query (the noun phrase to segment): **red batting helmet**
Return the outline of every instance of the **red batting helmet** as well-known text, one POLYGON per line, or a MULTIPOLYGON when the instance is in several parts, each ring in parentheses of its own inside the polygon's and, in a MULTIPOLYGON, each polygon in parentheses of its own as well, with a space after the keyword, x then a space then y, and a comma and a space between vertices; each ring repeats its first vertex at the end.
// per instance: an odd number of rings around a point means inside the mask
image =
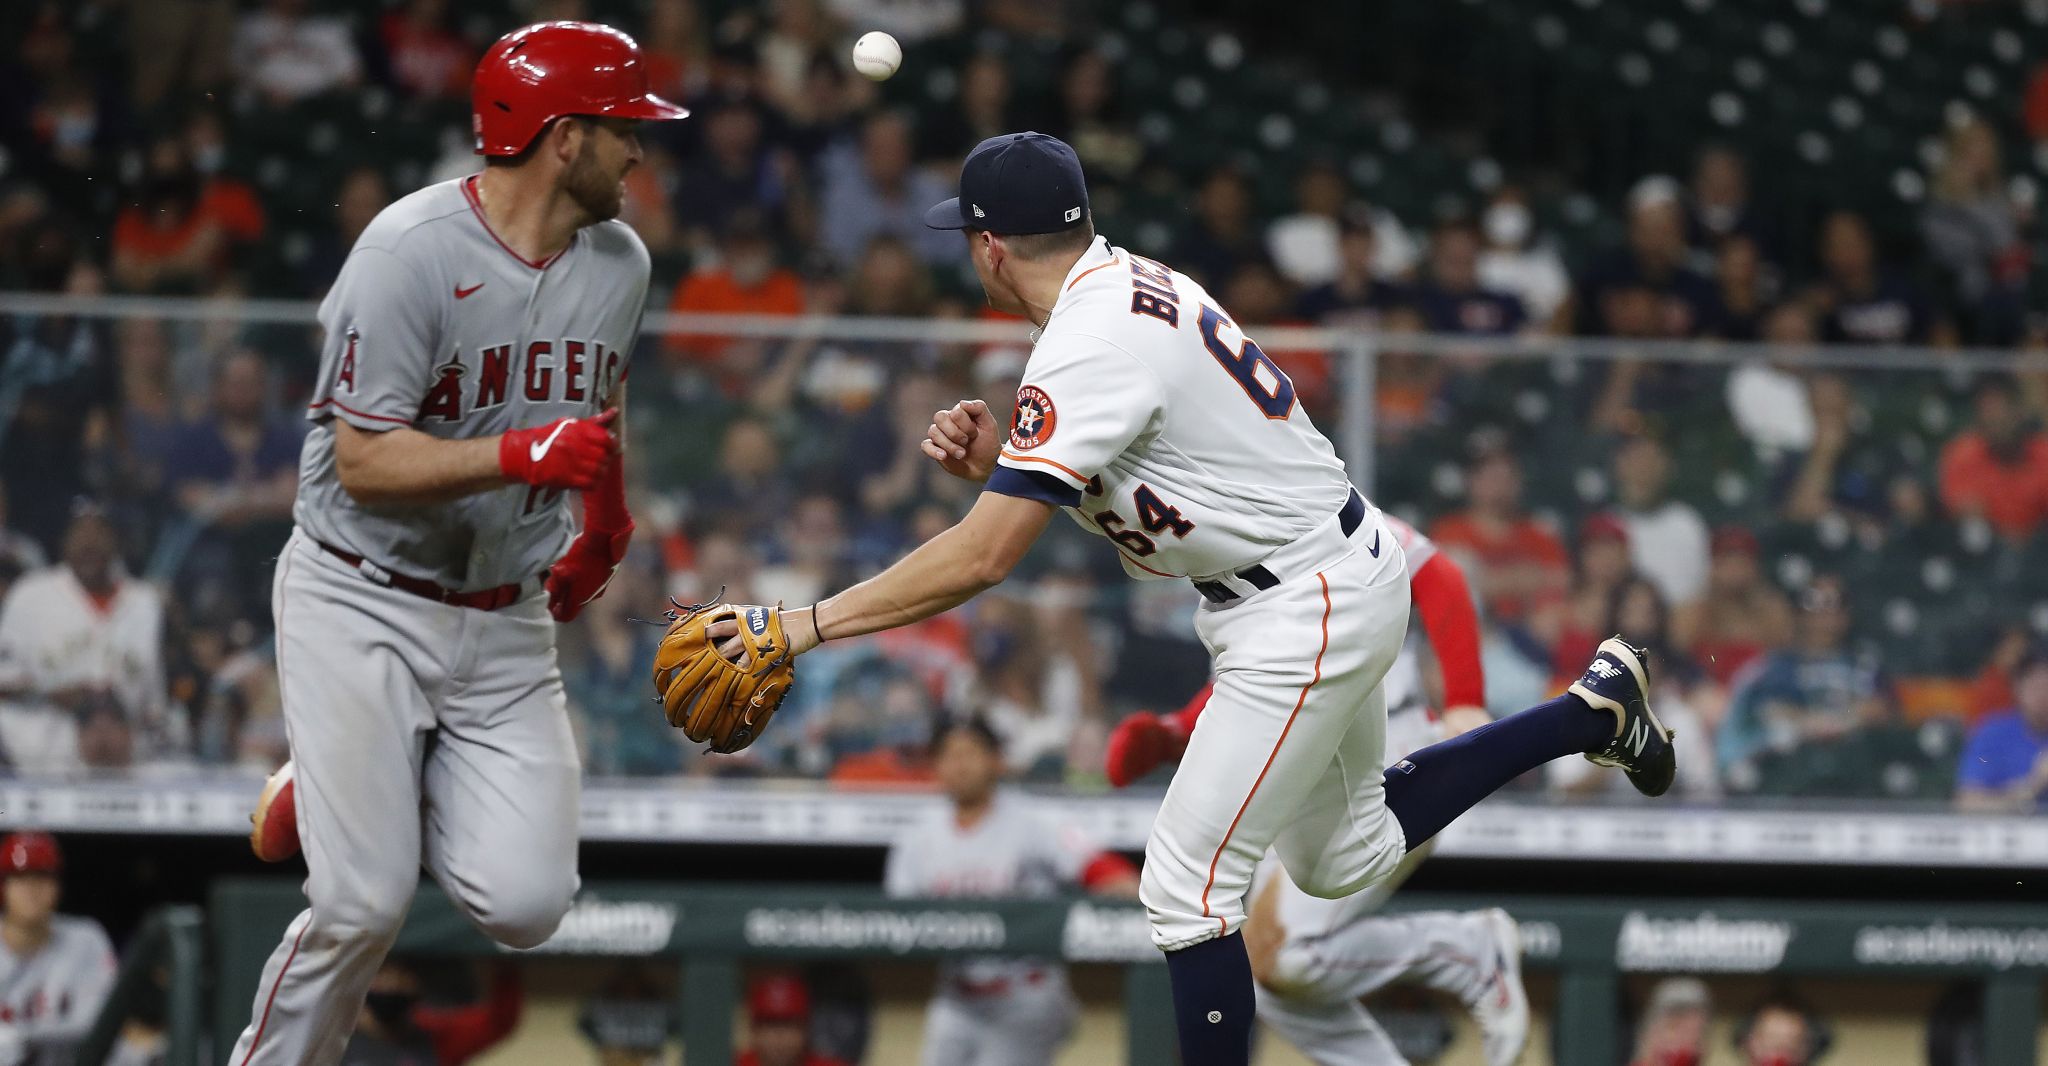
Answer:
POLYGON ((31 873, 55 874, 61 870, 62 862, 61 852, 55 839, 47 833, 25 831, 10 834, 0 841, 0 879, 12 874, 31 873))
POLYGON ((649 92, 648 75, 638 44, 628 35, 610 27, 590 22, 558 21, 525 26, 500 38, 479 62, 472 86, 473 124, 477 152, 486 155, 513 155, 522 151, 551 120, 570 115, 603 116, 643 119, 681 119, 689 111, 649 92))

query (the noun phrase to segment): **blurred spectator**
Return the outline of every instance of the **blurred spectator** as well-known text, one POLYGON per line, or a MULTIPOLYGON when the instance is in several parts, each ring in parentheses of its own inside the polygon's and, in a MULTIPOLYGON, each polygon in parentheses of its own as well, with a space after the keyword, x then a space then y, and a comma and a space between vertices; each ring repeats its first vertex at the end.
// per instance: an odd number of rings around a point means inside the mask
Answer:
POLYGON ((656 94, 675 101, 691 101, 698 95, 708 75, 708 41, 700 10, 694 0, 651 0, 647 7, 646 21, 635 36, 642 48, 651 90, 656 94))
POLYGON ((101 690, 88 690, 74 710, 76 719, 78 757, 81 767, 89 772, 124 771, 134 767, 134 737, 127 715, 111 693, 101 690))
POLYGON ((1728 411, 1735 425, 1751 443, 1766 453, 1803 452, 1815 446, 1816 425, 1807 379, 1794 369, 1793 346, 1807 346, 1815 340, 1810 312, 1796 301, 1773 308, 1763 320, 1764 339, 1771 344, 1787 346, 1784 356, 1770 360, 1746 359, 1729 373, 1724 387, 1728 411))
POLYGON ((22 574, 46 566, 47 556, 39 543, 17 528, 10 526, 4 486, 0 486, 0 601, 4 601, 6 587, 22 574))
POLYGON ((332 91, 353 88, 360 81, 362 64, 351 28, 343 16, 307 13, 307 0, 267 0, 260 9, 243 14, 236 29, 233 50, 239 80, 273 108, 282 108, 305 98, 332 91))
POLYGON ((1955 437, 1944 448, 1940 463, 1940 499, 1953 516, 1986 520, 2000 533, 2014 541, 2026 539, 2048 519, 2048 437, 2034 426, 2021 400, 2016 383, 2006 375, 1990 374, 1980 379, 1975 390, 1973 427, 1955 437))
POLYGON ((666 1043, 676 1028, 672 997, 642 963, 625 961, 617 967, 579 1013, 577 1027, 596 1052, 598 1066, 660 1066, 665 1061, 666 1043))
POLYGON ((1711 999, 1706 984, 1695 977, 1667 977, 1657 982, 1637 1023, 1635 1044, 1629 1066, 1698 1066, 1705 1060, 1709 1025, 1712 1019, 1711 999))
POLYGON ((934 290, 931 276, 915 257, 912 245, 892 235, 878 235, 868 243, 856 261, 849 285, 844 313, 852 315, 922 318, 931 313, 934 290))
POLYGON ((1678 612, 1674 621, 1674 641, 1715 681, 1726 685, 1746 665, 1770 649, 1784 646, 1792 637, 1792 611, 1789 599, 1766 579, 1760 560, 1760 546, 1756 535, 1744 526, 1724 525, 1714 532, 1711 543, 1711 559, 1704 596, 1688 609, 1678 612))
POLYGON ((804 107, 808 79, 815 60, 831 51, 835 28, 821 0, 770 0, 767 6, 771 22, 758 39, 759 90, 764 99, 779 112, 799 111, 804 107))
POLYGON ((847 1066, 842 1060, 823 1055, 813 1050, 810 1030, 811 1000, 809 989, 800 978, 789 974, 772 974, 753 981, 748 994, 748 1042, 735 1057, 735 1066, 847 1066))
MULTIPOLYGON (((1696 663, 1672 640, 1669 610, 1654 584, 1639 576, 1631 576, 1616 586, 1608 610, 1611 627, 1630 643, 1645 648, 1653 668, 1654 699, 1657 715, 1668 729, 1694 739, 1679 755, 1674 791, 1689 799, 1712 799, 1720 792, 1711 740, 1706 692, 1696 663)), ((1624 778, 1603 772, 1589 760, 1560 759, 1545 765, 1544 774, 1549 786, 1569 795, 1625 797, 1634 791, 1624 778)))
MULTIPOLYGON (((1255 258, 1241 265, 1217 295, 1223 305, 1244 325, 1285 327, 1307 325, 1294 316, 1299 301, 1286 279, 1264 258, 1255 258)), ((1332 373, 1329 354, 1324 349, 1288 347, 1267 343, 1262 346, 1294 383, 1302 403, 1320 419, 1332 395, 1332 373)))
POLYGON ((1734 234, 1722 240, 1715 254, 1715 279, 1720 296, 1705 331, 1724 340, 1755 341, 1762 335, 1764 318, 1769 311, 1774 287, 1767 278, 1756 240, 1744 234, 1734 234))
POLYGON ((138 727, 140 758, 151 760, 183 752, 189 747, 183 722, 169 720, 162 653, 164 619, 161 595, 151 584, 129 579, 118 557, 114 527, 96 506, 80 505, 66 533, 61 562, 18 579, 0 606, 0 746, 21 773, 60 772, 78 766, 75 711, 95 692, 111 692, 138 727))
POLYGON ((1478 264, 1482 244, 1479 230, 1468 221, 1452 220, 1437 227, 1432 236, 1428 257, 1427 277, 1415 286, 1414 301, 1433 332, 1484 335, 1507 335, 1520 331, 1528 317, 1517 297, 1481 287, 1478 264))
MULTIPOLYGON (((990 594, 996 597, 982 604, 972 617, 975 656, 986 691, 986 723, 1000 739, 1010 772, 1024 778, 1060 780, 1070 764, 1068 753, 1084 713, 1090 679, 1091 659, 1071 656, 1072 644, 1035 622, 1031 603, 1019 596, 990 594)), ((1054 598, 1086 596, 1086 586, 1063 581, 1049 584, 1045 591, 1054 598)))
POLYGON ((783 521, 777 524, 778 557, 755 573, 755 589, 765 602, 814 602, 833 590, 853 583, 845 569, 849 552, 841 505, 832 495, 814 493, 798 498, 783 521))
POLYGON ((1172 266, 1195 278, 1203 286, 1220 291, 1239 265, 1261 254, 1258 235, 1251 214, 1253 205, 1247 179, 1234 167, 1226 165, 1215 168, 1205 177, 1193 198, 1192 218, 1181 226, 1169 257, 1172 266))
POLYGON ((964 245, 957 233, 931 229, 923 224, 923 211, 947 197, 954 191, 936 176, 913 167, 911 120, 894 111, 881 111, 870 117, 860 132, 856 159, 842 158, 827 166, 820 198, 819 241, 841 267, 856 263, 872 239, 886 234, 902 241, 928 266, 963 263, 964 245))
MULTIPOLYGON (((116 392, 112 354, 104 321, 68 316, 9 315, 0 318, 0 482, 10 497, 12 527, 33 538, 52 555, 68 522, 71 499, 87 485, 91 442, 103 438, 116 392)), ((72 262, 70 241, 53 236, 49 242, 34 242, 28 267, 35 289, 75 296, 95 296, 103 290, 97 270, 72 262)))
POLYGON ((1345 179, 1334 163, 1319 159, 1304 167, 1295 182, 1296 211, 1271 222, 1265 232, 1265 248, 1276 267, 1294 284, 1305 287, 1321 286, 1337 279, 1341 268, 1340 226, 1349 194, 1345 179))
POLYGON ((1478 259, 1478 281, 1485 288, 1514 295, 1535 324, 1550 328, 1556 313, 1570 295, 1570 279, 1560 255, 1549 243, 1539 241, 1525 192, 1514 186, 1502 186, 1495 192, 1480 221, 1486 244, 1478 259))
POLYGON ((587 625, 580 627, 584 642, 577 655, 564 655, 563 681, 573 706, 579 711, 587 753, 585 772, 593 777, 654 776, 679 773, 681 766, 681 733, 671 729, 658 711, 649 709, 644 692, 656 645, 664 631, 659 626, 633 623, 621 609, 587 611, 587 625))
POLYGON ((1430 527, 1429 536, 1443 549, 1454 553, 1469 563, 1488 618, 1499 623, 1520 624, 1535 606, 1553 600, 1564 593, 1569 563, 1565 547, 1554 532, 1522 510, 1523 481, 1520 464, 1514 452, 1501 442, 1477 450, 1467 467, 1465 479, 1467 506, 1443 517, 1430 527))
POLYGON ((1586 516, 1580 524, 1574 572, 1565 598, 1539 611, 1533 620, 1538 637, 1549 649, 1552 674, 1562 677, 1574 676, 1592 655, 1600 641, 1615 632, 1611 615, 1617 590, 1632 575, 1629 528, 1617 516, 1602 512, 1586 516))
POLYGON ((999 52, 984 50, 971 55, 961 66, 952 105, 929 116, 920 126, 916 153, 917 159, 941 163, 947 169, 956 168, 970 150, 985 139, 1019 129, 1013 113, 1011 75, 1007 60, 999 52))
MULTIPOLYGON (((439 1066, 461 1066, 502 1042, 518 1027, 523 1013, 524 991, 517 964, 507 960, 491 965, 483 997, 473 1002, 452 1003, 428 1002, 414 1004, 410 1013, 411 1025, 429 1035, 439 1066)), ((403 995, 403 985, 397 989, 403 995)))
POLYGON ((2000 632, 1971 683, 1967 706, 1963 710, 1966 721, 1973 725, 1980 723, 1991 714, 2011 707, 2015 701, 2014 676, 2020 665, 2026 661, 2033 650, 2032 632, 2024 625, 2010 624, 2000 632))
POLYGON ((965 0, 828 0, 830 11, 844 24, 865 31, 875 29, 889 32, 907 47, 960 31, 965 25, 967 6, 965 0))
POLYGON ((449 26, 448 0, 408 0, 401 8, 387 11, 379 22, 379 35, 391 82, 406 95, 421 98, 467 99, 477 54, 469 41, 449 26))
POLYGON ((1821 230, 1819 254, 1824 273, 1812 296, 1823 311, 1821 336, 1825 341, 1873 344, 1925 344, 1937 339, 1933 313, 1922 293, 1903 277, 1884 268, 1878 258, 1874 237, 1864 216, 1849 210, 1837 210, 1828 215, 1821 230))
POLYGON ((1804 377, 1809 412, 1804 422, 1811 427, 1811 443, 1803 456, 1785 466, 1791 480, 1782 492, 1784 517, 1797 522, 1813 522, 1833 513, 1877 519, 1888 516, 1895 527, 1902 523, 1926 525, 1920 514, 1929 509, 1923 501, 1901 501, 1896 498, 1901 477, 1915 482, 1915 493, 1921 496, 1917 466, 1901 466, 1894 443, 1870 427, 1868 416, 1843 373, 1817 372, 1804 377))
POLYGON ((702 150, 681 168, 675 192, 676 219, 688 232, 691 244, 707 249, 714 235, 734 216, 750 209, 760 214, 774 239, 789 237, 792 162, 783 154, 765 146, 762 116, 751 102, 736 98, 722 98, 706 102, 694 111, 693 123, 701 123, 702 150))
POLYGON ((303 291, 310 296, 323 296, 337 276, 363 230, 392 199, 382 171, 374 165, 364 164, 350 169, 341 177, 333 214, 333 229, 317 234, 301 270, 303 291))
POLYGON ((133 990, 116 1042, 108 1054, 104 1066, 165 1066, 168 1058, 168 973, 160 966, 148 979, 133 990))
POLYGON ((1738 150, 1728 145, 1710 145, 1697 153, 1687 197, 1686 235, 1688 244, 1711 257, 1731 239, 1739 238, 1749 242, 1761 258, 1774 261, 1780 252, 1752 200, 1748 162, 1738 150))
POLYGON ((113 421, 116 446, 114 488, 127 500, 141 501, 152 508, 168 490, 165 462, 185 420, 172 385, 172 355, 166 327, 161 319, 137 317, 119 320, 115 328, 121 408, 113 421))
MULTIPOLYGON (((1333 280, 1304 292, 1297 302, 1297 317, 1325 326, 1367 329, 1387 328, 1384 319, 1395 309, 1413 308, 1413 295, 1405 286, 1381 279, 1375 269, 1378 256, 1378 231, 1362 213, 1351 213, 1341 222, 1338 234, 1338 268, 1333 280)), ((1423 326, 1418 317, 1416 328, 1423 326)))
POLYGON ((236 528, 250 523, 288 520, 295 496, 300 443, 299 423, 273 417, 267 406, 266 366, 259 354, 240 350, 223 358, 216 369, 208 408, 201 418, 181 428, 165 458, 177 504, 188 514, 217 527, 236 528))
POLYGON ((84 1038, 112 990, 117 960, 106 932, 94 918, 57 913, 62 893, 62 857, 56 839, 42 832, 14 832, 0 839, 0 928, 0 1026, 0 1061, 37 1066, 71 1063, 75 1046, 84 1038))
POLYGON ((1808 1066, 1824 1056, 1829 1042, 1825 1027, 1810 1007, 1788 991, 1780 990, 1768 995, 1736 1029, 1735 1044, 1745 1066, 1808 1066))
POLYGON ((1704 592, 1709 564, 1709 531, 1695 506, 1670 496, 1671 460, 1664 443, 1648 435, 1635 435, 1624 441, 1615 453, 1614 467, 1617 513, 1627 525, 1631 557, 1635 569, 1656 584, 1668 603, 1678 610, 1688 609, 1704 592))
POLYGON ((1815 577, 1802 595, 1791 646, 1766 652, 1736 679, 1728 713, 1716 739, 1717 756, 1724 778, 1759 756, 1836 741, 1858 729, 1888 720, 1893 714, 1890 684, 1873 659, 1850 646, 1851 616, 1842 579, 1830 574, 1815 577))
POLYGON ((149 148, 142 181, 115 221, 112 239, 112 275, 117 283, 130 291, 200 293, 220 282, 231 265, 234 247, 261 239, 266 225, 261 209, 246 186, 237 181, 204 179, 193 164, 185 139, 173 136, 159 137, 149 148))
POLYGON ((755 418, 740 418, 727 425, 715 467, 693 495, 694 510, 709 526, 749 538, 772 536, 787 515, 795 494, 784 465, 782 447, 771 427, 755 418))
POLYGON ((1684 213, 1677 184, 1666 176, 1651 176, 1634 186, 1628 200, 1626 245, 1601 257, 1579 280, 1574 297, 1578 332, 1589 335, 1613 335, 1627 331, 1617 328, 1616 317, 1634 309, 1615 307, 1615 301, 1648 297, 1638 335, 1673 338, 1696 336, 1710 319, 1717 299, 1713 283, 1687 265, 1684 213))
POLYGON ((124 6, 132 99, 139 110, 148 113, 167 100, 195 98, 223 86, 229 74, 236 4, 233 0, 187 0, 178 4, 138 3, 124 6))
POLYGON ((1072 145, 1083 164, 1090 187, 1092 204, 1106 203, 1103 197, 1134 178, 1145 156, 1145 146, 1123 109, 1114 63, 1102 48, 1084 47, 1072 52, 1061 72, 1055 113, 1045 118, 1042 128, 1072 145))
POLYGON ((2010 344, 2020 338, 2031 256, 2025 232, 2031 222, 2031 211, 2018 206, 2007 193, 1996 130, 1978 118, 1953 127, 1947 139, 1945 155, 1932 183, 1932 196, 1921 221, 1928 255, 1945 278, 1954 304, 1972 341, 1987 344, 2010 344))
POLYGON ((2008 813, 2030 813, 2048 803, 2048 648, 2030 650, 2013 672, 2013 707, 1979 721, 1965 743, 1957 769, 1956 805, 1963 810, 2008 813))
MULTIPOLYGON (((675 287, 669 309, 677 313, 797 316, 804 310, 804 289, 796 273, 779 263, 776 247, 758 210, 741 210, 730 216, 720 236, 717 256, 683 278, 675 287)), ((713 336, 671 335, 666 342, 670 351, 715 364, 735 346, 758 350, 766 341, 713 336)), ((729 369, 752 373, 759 358, 741 359, 741 365, 729 369)))

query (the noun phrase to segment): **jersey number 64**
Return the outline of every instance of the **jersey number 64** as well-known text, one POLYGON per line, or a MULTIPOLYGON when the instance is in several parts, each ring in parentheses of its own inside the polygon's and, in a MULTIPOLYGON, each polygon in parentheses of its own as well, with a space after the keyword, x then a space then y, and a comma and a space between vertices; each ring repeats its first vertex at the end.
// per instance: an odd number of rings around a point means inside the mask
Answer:
POLYGON ((1215 308, 1203 305, 1198 326, 1205 346, 1217 361, 1240 385, 1267 418, 1277 420, 1289 419, 1296 401, 1296 390, 1291 380, 1272 358, 1247 336, 1234 351, 1218 332, 1229 321, 1215 308))

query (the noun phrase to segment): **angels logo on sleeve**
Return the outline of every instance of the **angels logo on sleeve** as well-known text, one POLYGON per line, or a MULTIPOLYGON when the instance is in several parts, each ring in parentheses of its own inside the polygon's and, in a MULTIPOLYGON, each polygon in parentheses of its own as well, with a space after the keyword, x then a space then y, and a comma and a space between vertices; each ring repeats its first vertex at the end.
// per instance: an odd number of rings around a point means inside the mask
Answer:
POLYGON ((1026 385, 1019 389, 1011 430, 1011 446, 1019 450, 1030 450, 1047 442, 1052 438, 1057 422, 1055 407, 1048 393, 1034 386, 1026 385))

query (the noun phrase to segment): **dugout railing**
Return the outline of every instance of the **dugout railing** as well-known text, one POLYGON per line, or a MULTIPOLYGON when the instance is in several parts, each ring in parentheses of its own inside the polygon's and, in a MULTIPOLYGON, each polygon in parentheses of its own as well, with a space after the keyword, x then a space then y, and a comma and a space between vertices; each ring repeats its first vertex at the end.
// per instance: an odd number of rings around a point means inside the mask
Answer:
POLYGON ((165 1045, 162 1066, 200 1066, 207 986, 205 912, 195 905, 169 905, 152 911, 137 930, 121 958, 113 985, 93 1024, 73 1055, 76 1066, 98 1066, 108 1060, 127 1021, 135 1015, 139 998, 162 993, 165 1045))
MULTIPOLYGON (((1620 982, 1637 973, 1975 980, 1984 983, 1985 1066, 2033 1066, 2041 1033, 2043 984, 2048 978, 2048 906, 1961 905, 1944 907, 1724 900, 1612 902, 1546 897, 1495 898, 1522 923, 1526 969, 1556 974, 1558 1002, 1553 1021, 1558 1066, 1610 1066, 1621 1059, 1620 982)), ((874 892, 776 886, 741 888, 648 883, 587 885, 559 932, 531 955, 663 958, 680 967, 677 1009, 687 1064, 730 1063, 743 966, 753 960, 825 959, 895 961, 965 955, 1016 954, 1125 966, 1126 1066, 1170 1066, 1177 1060, 1164 969, 1137 904, 1088 898, 1054 900, 890 899, 874 892)), ((247 1019, 266 958, 303 901, 296 886, 282 879, 233 879, 217 884, 211 902, 216 973, 215 1046, 229 1046, 247 1019)), ((394 950, 440 956, 508 956, 471 926, 437 888, 424 884, 394 950)), ((1396 910, 1466 905, 1471 901, 1416 894, 1397 897, 1396 910)))

